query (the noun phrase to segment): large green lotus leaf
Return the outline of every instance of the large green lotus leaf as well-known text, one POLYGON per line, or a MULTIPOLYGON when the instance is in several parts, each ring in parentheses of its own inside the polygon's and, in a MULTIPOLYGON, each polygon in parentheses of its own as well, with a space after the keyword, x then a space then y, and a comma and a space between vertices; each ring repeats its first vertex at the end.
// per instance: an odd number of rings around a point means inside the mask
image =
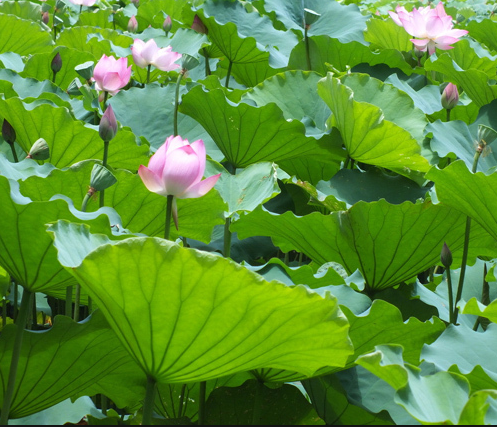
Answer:
MULTIPOLYGON (((114 208, 121 218, 121 226, 133 232, 162 237, 164 235, 165 221, 166 198, 151 192, 144 186, 139 176, 123 170, 117 170, 113 172, 119 181, 105 191, 105 205, 114 208)), ((76 207, 80 207, 87 192, 94 162, 89 161, 79 163, 65 170, 53 170, 49 176, 45 178, 33 177, 20 183, 21 193, 35 201, 46 201, 56 194, 62 194, 71 198, 76 207)), ((179 230, 173 228, 171 237, 175 239, 178 235, 206 242, 210 241, 213 229, 216 225, 224 223, 224 213, 226 207, 217 191, 213 190, 201 198, 177 200, 178 208, 179 230)), ((88 202, 87 212, 96 211, 99 207, 98 198, 88 202)))
POLYGON ((61 243, 55 230, 55 243, 61 252, 60 258, 92 296, 127 349, 145 372, 159 381, 172 383, 208 380, 238 372, 265 367, 289 370, 311 375, 322 366, 343 366, 352 351, 347 335, 348 323, 339 310, 336 300, 329 296, 325 298, 307 292, 304 287, 289 288, 277 282, 266 282, 259 276, 224 258, 192 249, 186 249, 166 240, 154 238, 133 238, 117 243, 98 246, 95 250, 89 253, 78 267, 75 262, 67 263, 63 248, 71 252, 75 242, 89 238, 77 232, 67 239, 68 233, 62 235, 68 240, 61 243), (134 321, 144 313, 150 313, 139 322, 134 321))
POLYGON ((472 394, 461 412, 458 424, 461 425, 494 425, 497 421, 495 413, 497 395, 497 391, 493 390, 483 390, 472 394), (488 412, 491 406, 494 411, 488 412))
MULTIPOLYGON (((440 252, 444 242, 451 248, 455 262, 460 259, 463 245, 466 220, 466 216, 447 206, 428 202, 421 204, 413 204, 407 201, 399 205, 391 205, 383 199, 377 202, 359 202, 346 211, 336 212, 326 215, 316 212, 299 218, 289 211, 279 216, 259 208, 242 217, 231 225, 231 230, 237 232, 241 239, 256 235, 270 236, 275 244, 284 252, 295 250, 302 252, 320 265, 330 261, 339 262, 349 274, 359 269, 366 281, 367 288, 376 291, 393 286, 411 278, 440 261, 440 252)), ((479 227, 472 229, 470 256, 480 255, 486 244, 489 248, 488 256, 495 253, 495 245, 491 236, 479 227)))
MULTIPOLYGON (((271 67, 269 63, 269 58, 262 61, 246 63, 234 63, 232 66, 231 74, 238 83, 247 87, 253 87, 276 74, 284 70, 283 68, 276 69, 271 67)), ((224 61, 219 61, 218 70, 230 66, 224 61)))
MULTIPOLYGON (((81 122, 73 118, 67 109, 54 107, 46 104, 31 108, 16 97, 5 100, 0 100, 0 116, 8 120, 15 130, 17 137, 16 141, 27 153, 35 141, 41 137, 45 139, 50 149, 50 162, 56 167, 65 167, 85 159, 102 159, 104 145, 97 130, 87 127, 81 122)), ((121 129, 109 145, 108 163, 115 168, 126 168, 132 170, 137 170, 140 164, 147 164, 149 147, 146 145, 138 146, 135 141, 135 135, 128 131, 121 129)))
POLYGON ((466 93, 478 107, 484 106, 497 98, 497 86, 491 84, 491 79, 486 72, 475 68, 463 69, 448 53, 444 53, 434 60, 433 56, 425 62, 424 67, 427 71, 437 71, 444 74, 447 79, 458 86, 463 88, 466 93))
POLYGON ((412 171, 425 172, 429 170, 429 163, 421 154, 421 147, 407 130, 386 119, 381 108, 368 103, 354 100, 354 91, 329 74, 326 78, 318 82, 318 92, 334 113, 330 118, 331 124, 339 129, 350 156, 354 160, 390 169, 402 175, 410 176, 412 171))
POLYGON ((419 368, 405 363, 402 357, 402 349, 398 346, 386 346, 379 346, 373 354, 367 355, 358 361, 361 365, 389 383, 397 392, 394 397, 394 401, 405 408, 413 417, 423 424, 457 424, 461 410, 467 402, 469 395, 469 384, 463 376, 449 372, 438 372, 424 376, 419 368))
MULTIPOLYGON (((173 121, 175 89, 173 85, 168 85, 163 88, 153 84, 140 88, 131 88, 125 91, 121 91, 115 96, 111 98, 110 102, 118 120, 131 128, 135 135, 144 136, 155 150, 165 143, 166 138, 174 134, 174 125, 173 121), (154 114, 143 114, 143 111, 150 111, 154 114), (141 105, 138 110, 135 105, 141 105), (158 98, 161 102, 157 103, 158 98)), ((223 156, 208 134, 201 125, 190 117, 180 113, 178 113, 178 132, 181 137, 192 142, 198 139, 202 139, 206 146, 207 154, 216 160, 222 160, 223 156)), ((183 85, 179 94, 186 93, 183 85)))
MULTIPOLYGON (((4 92, 4 97, 5 99, 17 96, 22 99, 31 98, 41 98, 46 94, 56 94, 65 104, 70 106, 69 102, 70 98, 68 94, 48 80, 42 81, 32 78, 26 78, 9 69, 0 69, 0 79, 12 83, 12 87, 16 94, 11 96, 4 92)), ((39 54, 42 55, 51 55, 49 54, 39 54)))
MULTIPOLYGON (((316 127, 323 132, 326 130, 326 121, 330 114, 329 108, 317 94, 317 83, 322 77, 314 72, 290 71, 276 75, 267 80, 250 90, 242 96, 242 102, 249 100, 253 101, 259 107, 274 102, 281 108, 285 119, 294 119, 303 121, 310 119, 313 121, 307 125, 311 128, 316 127)), ((305 131, 309 136, 311 129, 305 131)))
POLYGON ((299 121, 286 121, 279 107, 273 103, 260 107, 254 107, 245 103, 235 104, 228 100, 221 89, 205 91, 202 86, 195 86, 183 98, 180 111, 190 116, 203 126, 218 146, 228 161, 238 168, 262 161, 277 162, 304 157, 312 157, 324 162, 334 163, 337 156, 337 148, 332 146, 323 140, 319 141, 313 138, 305 136, 305 126, 299 121))
POLYGON ((44 53, 31 56, 27 62, 22 75, 24 77, 31 77, 41 81, 47 80, 52 81, 53 74, 50 67, 51 62, 54 56, 59 52, 62 62, 62 69, 56 74, 55 84, 62 89, 67 90, 68 86, 75 78, 79 77, 75 70, 76 66, 88 61, 94 61, 95 59, 91 54, 79 51, 75 49, 62 47, 57 47, 50 53, 44 53))
POLYGON ((492 301, 489 305, 484 307, 480 307, 476 298, 473 298, 468 301, 464 307, 463 312, 465 314, 471 314, 481 316, 486 318, 490 320, 495 323, 497 323, 497 300, 492 301))
POLYGON ((5 14, 14 15, 20 18, 37 22, 40 21, 41 15, 41 6, 37 4, 27 1, 3 1, 0 5, 0 13, 5 14))
POLYGON ((447 167, 442 170, 433 167, 427 175, 427 178, 435 182, 435 186, 439 200, 470 217, 478 223, 495 239, 497 239, 497 223, 496 208, 497 174, 486 175, 480 172, 474 174, 470 172, 463 161, 457 161, 452 163, 447 167))
POLYGON ((366 41, 371 43, 375 48, 386 49, 394 49, 403 52, 408 52, 412 50, 413 46, 412 42, 410 40, 411 36, 407 33, 403 27, 399 26, 391 19, 384 20, 373 18, 367 21, 367 29, 364 36, 366 41))
POLYGON ((463 325, 454 326, 450 325, 444 332, 435 342, 425 346, 422 351, 422 357, 428 362, 433 363, 439 370, 448 370, 456 365, 458 372, 468 377, 474 391, 480 387, 473 387, 472 377, 471 373, 478 367, 481 368, 483 376, 488 377, 487 381, 493 383, 491 388, 494 388, 497 381, 497 362, 494 355, 497 342, 497 326, 491 323, 484 333, 473 331, 471 327, 463 325))
POLYGON ((208 30, 208 37, 220 50, 231 63, 246 63, 263 61, 269 57, 269 64, 274 68, 286 67, 291 50, 299 40, 292 31, 279 31, 274 28, 270 19, 255 12, 249 13, 241 3, 229 1, 218 1, 208 0, 197 9, 193 9, 200 17, 208 30))
POLYGON ((213 175, 221 172, 221 176, 216 184, 216 188, 221 196, 228 206, 227 216, 231 216, 233 213, 243 211, 252 211, 257 207, 280 193, 280 189, 277 180, 277 169, 276 165, 268 162, 258 163, 249 166, 236 175, 232 175, 220 166, 215 171, 207 166, 206 171, 206 175, 213 175))
MULTIPOLYGON (((182 14, 184 6, 188 3, 189 0, 152 0, 141 3, 136 16, 139 20, 144 22, 147 26, 155 23, 159 23, 162 25, 164 18, 161 12, 162 11, 171 17, 172 20, 182 21, 182 14)), ((189 26, 192 22, 184 22, 189 26)))
POLYGON ((7 52, 0 54, 0 61, 3 67, 14 71, 19 73, 23 71, 24 67, 24 63, 21 56, 15 53, 11 52, 7 52))
POLYGON ((305 389, 314 405, 319 416, 325 421, 327 425, 395 425, 386 412, 375 414, 369 412, 365 409, 348 402, 347 394, 337 377, 332 375, 318 377, 303 381, 305 389))
POLYGON ((359 356, 373 351, 376 346, 386 344, 396 344, 403 347, 403 359, 414 366, 419 364, 423 345, 433 343, 445 329, 445 324, 439 319, 433 316, 432 320, 423 322, 414 317, 404 322, 400 310, 391 304, 381 300, 375 300, 368 312, 358 315, 353 314, 348 307, 341 306, 351 325, 349 334, 354 346, 354 354, 348 358, 347 367, 353 366, 359 356))
POLYGON ((0 13, 0 53, 9 52, 14 52, 22 56, 32 55, 37 53, 50 52, 52 49, 53 43, 51 34, 43 29, 40 25, 29 20, 21 19, 13 15, 0 13))
POLYGON ((96 37, 93 36, 96 30, 95 28, 84 26, 79 27, 69 27, 64 29, 57 38, 56 45, 74 49, 92 55, 94 61, 98 61, 105 53, 108 57, 112 52, 112 48, 110 42, 106 40, 100 40, 96 37))
POLYGON ((412 181, 404 177, 398 175, 394 176, 386 174, 375 167, 364 172, 354 169, 342 169, 328 181, 321 181, 315 186, 318 193, 325 197, 334 196, 336 200, 345 202, 349 207, 360 201, 370 202, 377 201, 383 198, 390 203, 395 204, 400 204, 407 200, 414 203, 419 199, 424 198, 429 189, 425 187, 421 187, 412 181))
MULTIPOLYGON (((309 38, 309 47, 311 66, 312 70, 324 76, 329 70, 328 63, 336 70, 343 71, 362 63, 366 63, 371 65, 386 64, 392 68, 398 68, 407 74, 411 74, 411 68, 402 55, 398 50, 391 49, 387 49, 376 52, 371 51, 370 47, 356 41, 352 41, 347 43, 341 43, 339 39, 326 36, 313 36, 309 38)), ((305 42, 301 41, 292 51, 289 61, 288 67, 291 69, 308 69, 307 63, 305 42)))
POLYGON ((329 138, 329 146, 335 148, 335 158, 333 162, 323 161, 315 157, 304 157, 279 161, 279 166, 291 176, 296 176, 299 180, 310 184, 311 185, 316 185, 322 180, 329 180, 341 169, 341 162, 345 160, 346 156, 346 152, 342 149, 340 134, 336 131, 331 133, 331 138, 329 138))
POLYGON ((479 21, 473 20, 468 23, 467 28, 473 38, 486 45, 489 49, 493 51, 497 50, 497 40, 495 30, 496 32, 497 23, 490 19, 477 20, 479 21))
POLYGON ((40 166, 35 160, 29 159, 25 159, 17 163, 12 163, 8 161, 4 153, 0 153, 0 167, 1 175, 9 179, 17 181, 22 180, 34 175, 36 176, 45 177, 55 168, 50 163, 46 163, 40 166))
POLYGON ((90 13, 81 13, 78 18, 78 20, 75 24, 75 26, 89 26, 96 27, 104 29, 112 29, 113 25, 111 16, 113 12, 111 8, 105 9, 95 10, 90 13))
MULTIPOLYGON (((144 376, 112 330, 101 313, 95 312, 88 321, 77 323, 65 316, 55 316, 53 328, 44 332, 25 331, 23 339, 17 375, 16 387, 10 413, 10 418, 24 417, 48 408, 66 399, 103 392, 119 406, 134 405, 143 396, 145 383, 144 376)), ((2 332, 0 342, 0 373, 2 384, 6 384, 9 373, 15 330, 15 326, 9 324, 2 332)), ((3 400, 4 387, 0 387, 0 400, 3 400)))
POLYGON ((425 114, 413 105, 412 99, 404 92, 392 85, 383 82, 366 74, 353 73, 344 76, 339 80, 353 91, 353 97, 355 101, 371 104, 379 107, 387 120, 408 131, 413 138, 421 145, 424 138, 424 129, 428 123, 425 114))
POLYGON ((304 32, 303 24, 304 20, 304 8, 312 10, 321 15, 317 21, 310 26, 308 33, 310 36, 319 35, 325 35, 339 39, 341 43, 346 43, 352 41, 358 41, 365 45, 363 31, 365 30, 367 17, 362 14, 356 5, 344 5, 336 1, 331 1, 325 2, 318 0, 306 0, 302 2, 283 2, 276 0, 266 0, 264 3, 264 9, 269 12, 274 12, 278 21, 280 21, 287 29, 298 30, 303 36, 304 32))
POLYGON ((260 393, 260 404, 261 416, 258 425, 323 425, 324 421, 318 416, 310 403, 296 386, 286 384, 278 388, 270 388, 263 385, 259 385, 257 381, 253 379, 238 387, 222 387, 213 391, 206 403, 206 425, 253 425, 254 399, 257 393, 260 393))
POLYGON ((497 65, 497 58, 490 59, 488 52, 484 52, 486 56, 479 56, 474 48, 468 39, 462 39, 453 46, 454 48, 447 51, 445 53, 452 58, 455 63, 459 66, 459 70, 468 70, 473 69, 481 71, 488 75, 490 78, 495 77, 495 68, 497 65))
MULTIPOLYGON (((7 270, 17 283, 34 292, 45 292, 53 288, 64 288, 68 285, 74 283, 74 279, 63 268, 58 261, 56 252, 52 247, 52 242, 45 229, 45 224, 63 218, 74 221, 80 221, 71 213, 67 202, 60 200, 56 200, 45 202, 31 202, 19 193, 17 183, 12 180, 10 186, 7 178, 0 176, 2 215, 2 226, 0 230, 0 264, 7 270)), ((109 219, 104 216, 100 216, 92 222, 99 230, 110 230, 109 219)), ((85 219, 95 218, 95 214, 86 214, 85 219)))

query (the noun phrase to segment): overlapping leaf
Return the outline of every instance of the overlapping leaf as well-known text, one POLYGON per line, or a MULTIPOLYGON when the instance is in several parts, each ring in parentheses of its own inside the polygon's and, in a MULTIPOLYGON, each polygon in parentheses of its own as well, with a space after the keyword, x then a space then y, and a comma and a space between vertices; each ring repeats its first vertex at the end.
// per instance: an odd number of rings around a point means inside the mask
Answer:
POLYGON ((0 53, 9 52, 14 52, 22 56, 32 54, 47 52, 52 50, 53 43, 51 35, 38 24, 26 19, 21 19, 13 15, 0 13, 0 53))

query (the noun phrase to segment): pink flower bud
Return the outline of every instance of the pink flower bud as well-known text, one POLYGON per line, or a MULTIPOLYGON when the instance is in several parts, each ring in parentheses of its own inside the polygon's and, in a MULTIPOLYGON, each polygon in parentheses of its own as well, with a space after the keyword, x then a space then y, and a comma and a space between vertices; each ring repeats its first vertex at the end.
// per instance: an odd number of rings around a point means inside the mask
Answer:
POLYGON ((450 110, 454 108, 457 104, 459 99, 459 94, 457 88, 457 86, 451 83, 448 83, 443 92, 441 100, 443 108, 447 109, 445 110, 450 110))
POLYGON ((163 29, 167 34, 172 28, 172 21, 170 16, 167 16, 164 21, 163 24, 163 29))
POLYGON ((50 17, 49 13, 47 12, 49 11, 45 11, 44 13, 43 11, 42 17, 41 19, 44 24, 47 25, 48 25, 50 17))
POLYGON ((95 81, 96 90, 108 92, 113 95, 117 94, 122 88, 128 84, 131 76, 131 66, 127 67, 127 58, 119 58, 117 61, 113 56, 108 57, 104 54, 96 65, 94 69, 93 77, 95 81))
POLYGON ((127 26, 127 30, 132 33, 136 33, 138 29, 138 23, 135 16, 133 15, 130 19, 127 26))
POLYGON ((61 70, 62 66, 62 61, 59 51, 54 57, 51 62, 51 69, 53 73, 57 73, 61 70))
POLYGON ((106 110, 101 119, 99 126, 99 134, 103 141, 108 142, 114 138, 117 132, 117 121, 111 105, 109 105, 106 110))
POLYGON ((208 33, 208 29, 207 28, 202 21, 198 16, 199 15, 195 15, 191 28, 197 32, 202 34, 206 34, 208 33))

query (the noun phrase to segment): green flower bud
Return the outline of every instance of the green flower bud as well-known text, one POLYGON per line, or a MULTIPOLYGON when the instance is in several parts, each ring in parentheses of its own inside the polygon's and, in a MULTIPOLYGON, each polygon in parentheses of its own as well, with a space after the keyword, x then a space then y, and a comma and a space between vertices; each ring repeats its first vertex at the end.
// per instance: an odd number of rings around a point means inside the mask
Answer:
POLYGON ((5 119, 4 119, 2 127, 2 136, 4 140, 8 143, 12 145, 15 142, 16 138, 16 133, 14 129, 9 122, 5 119))
POLYGON ((75 78, 69 85, 67 91, 68 94, 73 96, 77 96, 81 95, 80 87, 83 86, 78 78, 75 78))
POLYGON ((445 241, 441 252, 441 262, 444 267, 448 269, 449 269, 453 261, 452 256, 452 254, 445 241))
POLYGON ((90 183, 90 187, 96 191, 100 191, 104 190, 108 188, 117 182, 116 178, 112 172, 101 164, 95 164, 92 169, 90 183))
POLYGON ((320 18, 321 14, 318 13, 310 9, 306 8, 304 8, 304 24, 309 27, 313 24, 320 18))
POLYGON ((36 160, 45 160, 49 159, 50 155, 50 151, 47 143, 43 138, 39 138, 33 145, 31 148, 27 157, 36 160))
POLYGON ((182 61, 181 68, 184 69, 188 70, 188 71, 193 69, 199 65, 199 60, 196 58, 192 56, 187 54, 183 54, 182 57, 182 61))

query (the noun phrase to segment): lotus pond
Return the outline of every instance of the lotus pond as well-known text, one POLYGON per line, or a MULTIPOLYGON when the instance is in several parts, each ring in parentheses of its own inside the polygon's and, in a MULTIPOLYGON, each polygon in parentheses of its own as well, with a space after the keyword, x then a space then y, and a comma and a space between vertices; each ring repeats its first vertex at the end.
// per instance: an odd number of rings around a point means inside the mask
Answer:
POLYGON ((0 1, 0 310, 0 424, 170 425, 377 424, 497 424, 497 151, 491 147, 497 136, 497 6, 493 1, 285 0, 34 0, 0 1))

